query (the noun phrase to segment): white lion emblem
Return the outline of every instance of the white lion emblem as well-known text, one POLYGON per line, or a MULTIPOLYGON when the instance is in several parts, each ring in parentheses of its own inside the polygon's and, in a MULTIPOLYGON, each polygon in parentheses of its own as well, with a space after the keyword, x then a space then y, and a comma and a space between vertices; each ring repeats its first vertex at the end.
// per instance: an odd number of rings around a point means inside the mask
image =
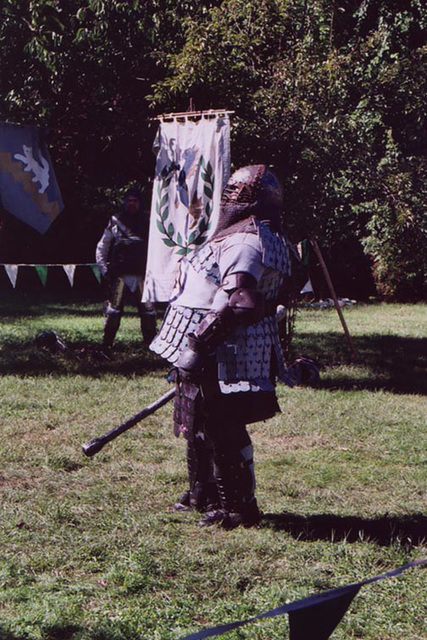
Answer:
POLYGON ((15 154, 14 158, 25 164, 24 171, 28 172, 31 171, 34 175, 31 182, 39 182, 40 184, 38 191, 41 195, 45 192, 49 185, 49 162, 40 154, 41 164, 33 157, 33 148, 23 145, 23 151, 24 155, 19 154, 15 154))

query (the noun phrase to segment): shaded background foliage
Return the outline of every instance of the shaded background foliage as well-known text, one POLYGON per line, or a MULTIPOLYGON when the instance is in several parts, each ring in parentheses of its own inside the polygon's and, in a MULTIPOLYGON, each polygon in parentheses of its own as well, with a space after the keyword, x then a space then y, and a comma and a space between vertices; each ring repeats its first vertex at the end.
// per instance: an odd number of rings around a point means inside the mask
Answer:
POLYGON ((49 144, 67 208, 43 238, 3 212, 3 232, 0 243, 1 261, 92 261, 95 245, 124 185, 136 182, 143 188, 148 208, 154 161, 151 149, 157 124, 149 119, 158 113, 187 110, 191 98, 197 109, 226 108, 235 112, 232 118, 232 160, 235 167, 252 162, 270 163, 286 187, 284 222, 294 243, 315 234, 322 245, 338 294, 362 298, 377 292, 389 299, 415 300, 426 296, 427 267, 426 160, 426 43, 427 11, 422 0, 258 0, 187 1, 157 0, 147 3, 112 0, 6 0, 0 9, 1 77, 1 120, 38 123, 49 128, 49 144))

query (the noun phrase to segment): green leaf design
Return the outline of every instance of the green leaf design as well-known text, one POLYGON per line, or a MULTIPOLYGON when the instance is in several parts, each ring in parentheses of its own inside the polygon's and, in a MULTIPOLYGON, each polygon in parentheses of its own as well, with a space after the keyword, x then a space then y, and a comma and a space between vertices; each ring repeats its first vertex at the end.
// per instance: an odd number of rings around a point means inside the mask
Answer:
POLYGON ((210 227, 210 216, 212 212, 213 186, 213 171, 211 163, 200 157, 201 176, 205 184, 203 185, 204 194, 208 200, 205 204, 204 210, 205 214, 200 219, 196 229, 189 235, 187 243, 179 231, 174 239, 175 227, 171 221, 166 229, 166 222, 169 216, 169 196, 167 190, 174 176, 170 173, 158 186, 158 199, 156 203, 156 213, 160 219, 156 221, 157 227, 162 237, 163 243, 169 247, 175 247, 175 254, 181 256, 189 254, 195 247, 204 243, 206 239, 206 232, 210 227))
POLYGON ((174 241, 169 239, 170 238, 162 238, 162 240, 166 246, 172 247, 176 246, 174 241))
POLYGON ((204 187, 204 192, 207 197, 211 199, 213 198, 213 192, 206 184, 204 187))
POLYGON ((161 208, 165 206, 168 201, 169 194, 167 193, 165 193, 162 198, 160 202, 160 206, 161 208))

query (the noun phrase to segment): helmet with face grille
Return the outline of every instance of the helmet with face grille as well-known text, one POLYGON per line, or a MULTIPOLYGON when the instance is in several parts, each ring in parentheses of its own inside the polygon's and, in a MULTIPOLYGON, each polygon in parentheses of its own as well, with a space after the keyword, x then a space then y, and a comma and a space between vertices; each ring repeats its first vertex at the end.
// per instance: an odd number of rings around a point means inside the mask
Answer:
POLYGON ((235 171, 229 179, 224 189, 222 196, 222 203, 238 204, 247 204, 251 205, 259 203, 265 206, 270 206, 281 207, 283 199, 283 195, 281 186, 275 175, 270 171, 266 165, 261 164, 259 165, 251 165, 243 167, 235 171))
POLYGON ((243 230, 249 221, 254 218, 263 221, 268 221, 274 230, 279 231, 281 227, 280 218, 283 201, 283 194, 281 186, 277 178, 269 169, 266 164, 249 165, 236 170, 229 179, 223 191, 221 202, 221 208, 217 227, 212 237, 215 238, 243 230))

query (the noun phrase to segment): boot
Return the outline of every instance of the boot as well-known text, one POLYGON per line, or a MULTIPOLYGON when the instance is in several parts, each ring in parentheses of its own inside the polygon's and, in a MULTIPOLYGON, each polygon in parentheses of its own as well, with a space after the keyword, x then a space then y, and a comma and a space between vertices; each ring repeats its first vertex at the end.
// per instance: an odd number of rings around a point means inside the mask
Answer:
POLYGON ((187 489, 173 506, 173 511, 187 511, 196 510, 201 513, 203 513, 220 508, 220 503, 217 490, 215 483, 206 483, 196 482, 192 491, 188 490, 187 489))
POLYGON ((215 457, 215 478, 221 504, 221 508, 207 513, 204 519, 199 522, 199 526, 209 526, 213 524, 217 524, 226 529, 232 529, 239 526, 249 527, 258 524, 260 515, 255 497, 255 480, 253 464, 253 449, 251 444, 248 444, 234 454, 229 452, 220 453, 216 452, 215 457))
POLYGON ((173 507, 172 507, 174 511, 191 511, 192 507, 190 501, 190 491, 186 490, 178 500, 174 503, 173 507))
POLYGON ((199 526, 204 527, 216 524, 227 530, 231 530, 240 526, 247 527, 255 526, 260 523, 261 516, 255 497, 249 504, 240 507, 238 512, 229 512, 226 510, 221 508, 216 510, 208 511, 203 519, 198 522, 199 526))

